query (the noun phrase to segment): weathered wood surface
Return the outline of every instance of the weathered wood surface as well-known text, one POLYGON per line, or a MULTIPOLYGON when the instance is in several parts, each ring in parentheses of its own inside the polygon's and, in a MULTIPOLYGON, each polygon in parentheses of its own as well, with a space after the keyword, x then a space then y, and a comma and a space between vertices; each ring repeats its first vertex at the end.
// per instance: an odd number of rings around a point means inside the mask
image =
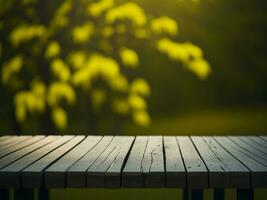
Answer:
POLYGON ((212 188, 216 189, 231 188, 245 189, 254 188, 267 188, 267 140, 265 136, 232 136, 227 137, 217 136, 213 137, 203 136, 135 136, 41 136, 6 136, 0 137, 0 188, 84 188, 88 187, 93 188, 158 188, 162 187, 171 188, 182 188, 197 189, 212 188))
POLYGON ((260 159, 249 151, 241 147, 227 137, 215 137, 216 141, 219 143, 230 153, 237 159, 245 165, 250 171, 251 183, 251 187, 255 188, 258 187, 266 187, 267 185, 267 167, 263 164, 262 163, 261 159, 260 159))
POLYGON ((185 187, 186 185, 186 171, 183 163, 183 159, 181 154, 177 140, 175 136, 165 136, 164 139, 165 160, 166 166, 166 187, 185 187))
POLYGON ((204 162, 201 158, 197 150, 189 137, 185 136, 179 136, 181 137, 177 137, 178 142, 184 162, 187 173, 187 186, 190 188, 207 188, 208 186, 208 170, 204 162))

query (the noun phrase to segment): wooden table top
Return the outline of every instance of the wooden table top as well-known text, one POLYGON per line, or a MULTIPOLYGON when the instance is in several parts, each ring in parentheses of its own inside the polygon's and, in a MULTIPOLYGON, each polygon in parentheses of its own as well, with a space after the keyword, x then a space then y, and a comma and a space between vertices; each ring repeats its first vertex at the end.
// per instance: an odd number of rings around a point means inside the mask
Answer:
POLYGON ((35 136, 0 136, 0 188, 119 188, 197 188, 201 189, 208 188, 267 188, 267 136, 230 136, 226 137, 218 136, 129 136, 74 136, 70 135, 62 136, 48 135, 50 136, 39 135, 35 136))

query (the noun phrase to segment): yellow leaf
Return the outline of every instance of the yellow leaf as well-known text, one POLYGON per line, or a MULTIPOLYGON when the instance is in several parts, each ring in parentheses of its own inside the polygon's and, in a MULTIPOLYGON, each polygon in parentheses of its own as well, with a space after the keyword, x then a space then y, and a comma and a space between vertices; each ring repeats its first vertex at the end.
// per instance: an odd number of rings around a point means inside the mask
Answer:
POLYGON ((89 22, 86 23, 80 26, 76 26, 72 31, 72 34, 74 42, 79 43, 81 43, 88 42, 88 41, 90 38, 94 30, 93 24, 89 22))
POLYGON ((174 60, 183 62, 184 66, 188 69, 194 73, 201 79, 206 79, 210 73, 211 71, 210 65, 208 63, 203 57, 203 53, 201 49, 198 47, 190 43, 178 43, 174 42, 167 38, 163 38, 158 41, 157 46, 158 50, 163 53, 167 54, 169 58, 174 60))
POLYGON ((178 27, 177 22, 173 19, 166 16, 163 16, 152 20, 150 25, 153 32, 157 34, 162 34, 166 33, 170 35, 177 35, 178 31, 178 27))
POLYGON ((126 66, 130 67, 135 68, 139 65, 139 59, 137 53, 135 51, 128 48, 122 48, 120 52, 120 56, 123 64, 126 66))
POLYGON ((69 58, 68 56, 69 61, 75 70, 76 69, 82 69, 80 68, 84 67, 87 57, 85 53, 86 52, 80 51, 77 51, 70 53, 69 58))
POLYGON ((93 108, 95 111, 99 111, 100 108, 103 103, 105 102, 106 98, 106 94, 104 90, 100 89, 94 89, 91 94, 91 96, 93 108))
POLYGON ((53 82, 49 87, 47 97, 48 104, 52 107, 53 107, 59 104, 61 100, 65 100, 68 102, 66 103, 73 104, 76 100, 76 95, 74 90, 69 84, 62 82, 53 82))
POLYGON ((45 58, 49 59, 59 55, 61 50, 61 48, 58 42, 54 41, 50 42, 45 52, 45 58))
POLYGON ((33 25, 23 24, 25 25, 20 25, 14 28, 11 32, 9 37, 13 45, 16 46, 22 43, 22 42, 26 42, 34 38, 39 38, 43 37, 46 33, 46 29, 45 26, 37 24, 33 25))
POLYGON ((70 77, 70 71, 68 67, 63 61, 64 60, 58 59, 56 59, 51 62, 51 70, 54 75, 62 81, 68 81, 70 77))
POLYGON ((135 111, 132 116, 133 117, 133 121, 138 125, 143 126, 149 126, 151 122, 151 121, 150 117, 146 111, 140 110, 142 111, 135 111))
POLYGON ((54 32, 55 27, 56 28, 62 28, 68 25, 69 21, 67 14, 71 11, 72 5, 72 0, 65 0, 59 7, 55 12, 53 19, 51 21, 51 27, 54 32))
POLYGON ((34 83, 33 81, 31 88, 33 89, 31 89, 34 94, 39 97, 41 97, 45 96, 46 91, 46 87, 44 83, 40 81, 35 81, 34 83))
POLYGON ((24 106, 22 105, 18 105, 20 106, 16 106, 15 110, 16 120, 21 123, 25 121, 26 117, 26 110, 24 106))
POLYGON ((120 74, 121 75, 119 75, 116 77, 112 78, 109 82, 111 88, 116 91, 123 92, 127 91, 128 87, 128 81, 125 76, 124 76, 120 74))
POLYGON ((125 99, 119 98, 121 99, 115 99, 113 102, 112 106, 113 110, 119 114, 124 115, 128 113, 129 111, 129 105, 126 99, 125 99))
POLYGON ((138 94, 144 96, 149 96, 150 94, 150 88, 146 80, 142 79, 143 78, 139 78, 135 80, 134 80, 130 87, 131 94, 132 93, 138 94))
POLYGON ((52 119, 58 129, 62 130, 66 128, 67 122, 67 113, 61 108, 57 108, 59 107, 55 108, 52 111, 52 119))
POLYGON ((3 83, 7 83, 11 78, 12 76, 16 74, 21 70, 23 63, 23 59, 22 55, 17 55, 5 63, 3 64, 2 73, 2 81, 3 83))
POLYGON ((108 23, 113 24, 117 21, 122 20, 129 20, 135 25, 140 26, 144 26, 147 22, 146 16, 143 9, 135 3, 131 2, 127 2, 122 5, 115 7, 107 11, 105 18, 107 22, 108 23))
POLYGON ((147 106, 145 100, 141 97, 135 94, 131 94, 128 98, 128 100, 130 107, 134 110, 143 110, 147 108, 147 106))
POLYGON ((208 62, 202 59, 197 59, 192 61, 191 61, 188 66, 189 69, 193 72, 201 79, 206 79, 210 73, 211 71, 210 64, 209 66, 208 62))
POLYGON ((97 17, 110 8, 114 6, 114 1, 112 0, 101 0, 96 2, 95 2, 89 5, 87 9, 89 15, 96 17, 97 17))

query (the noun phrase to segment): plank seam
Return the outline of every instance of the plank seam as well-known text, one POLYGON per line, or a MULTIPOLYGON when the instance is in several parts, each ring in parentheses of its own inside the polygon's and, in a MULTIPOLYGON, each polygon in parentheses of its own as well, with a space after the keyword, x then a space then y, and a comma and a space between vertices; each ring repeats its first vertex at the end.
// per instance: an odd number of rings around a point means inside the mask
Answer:
POLYGON ((136 139, 136 137, 135 135, 132 143, 133 144, 131 144, 129 149, 122 164, 121 170, 120 173, 120 188, 122 185, 122 177, 123 171, 130 155, 130 153, 132 149, 136 139))
POLYGON ((188 188, 188 179, 187 181, 188 174, 187 170, 183 156, 180 146, 179 142, 178 141, 178 137, 175 137, 177 145, 178 145, 178 147, 181 157, 184 167, 186 176, 185 181, 185 187, 188 188))
POLYGON ((142 158, 141 163, 140 169, 143 177, 143 185, 145 185, 145 182, 143 170, 143 162, 146 152, 148 144, 149 138, 150 137, 147 137, 146 144, 142 158))
POLYGON ((196 151, 203 162, 208 172, 207 175, 208 173, 208 188, 210 188, 210 172, 207 166, 207 165, 204 160, 197 148, 190 135, 189 138, 191 141, 193 145, 196 150, 196 151))
MULTIPOLYGON (((88 184, 87 177, 87 172, 89 169, 95 162, 102 154, 104 151, 105 153, 105 151, 110 145, 113 141, 115 137, 114 135, 108 144, 97 157, 87 168, 85 171, 85 186, 86 188, 88 184)), ((108 156, 104 159, 106 160, 108 156)), ((113 150, 115 148, 114 146, 113 150)), ((86 152, 85 156, 87 154, 86 152)), ((110 154, 111 153, 107 154, 110 155, 110 154)), ((104 138, 103 136, 102 138, 104 138)))
MULTIPOLYGON (((90 148, 92 149, 90 149, 82 156, 77 160, 70 166, 65 170, 64 175, 64 185, 67 186, 67 171, 79 161, 87 154, 93 149, 95 149, 93 148, 101 142, 104 137, 102 136, 100 140, 98 140, 98 141, 95 145, 90 148)), ((84 140, 88 138, 88 134, 87 136, 84 140)), ((86 182, 87 185, 87 180, 85 180, 86 182)))
MULTIPOLYGON (((83 139, 67 151, 59 157, 46 166, 42 171, 43 172, 42 175, 42 184, 41 182, 42 187, 40 188, 44 188, 45 184, 45 173, 44 173, 46 169, 47 169, 51 166, 56 162, 59 160, 68 153, 72 150, 87 138, 85 136, 84 139, 83 139)), ((67 141, 70 142, 70 141, 71 140, 67 141)), ((73 139, 76 137, 72 138, 73 139)))
POLYGON ((244 143, 252 148, 257 149, 255 150, 259 151, 267 156, 266 153, 267 152, 265 152, 260 148, 256 147, 255 145, 261 146, 261 145, 257 143, 257 142, 252 139, 250 141, 254 144, 249 143, 248 141, 243 138, 237 138, 240 140, 244 143))
POLYGON ((226 150, 228 149, 224 147, 216 138, 217 137, 213 137, 216 142, 229 153, 241 163, 249 170, 250 179, 249 182, 250 188, 252 184, 252 170, 245 165, 245 163, 244 163, 240 160, 232 153, 228 150, 226 150))
MULTIPOLYGON (((72 139, 75 137, 73 137, 67 140, 63 143, 58 146, 54 149, 53 149, 50 151, 49 151, 41 157, 36 160, 20 170, 19 173, 19 184, 21 187, 22 189, 22 174, 21 172, 28 167, 44 157, 50 153, 51 153, 60 147, 68 142, 72 139)), ((44 147, 50 144, 53 142, 57 141, 57 140, 62 138, 63 137, 58 137, 58 138, 54 140, 47 144, 47 145, 43 146, 44 147)), ((35 152, 37 150, 36 148, 35 152)))
POLYGON ((164 146, 165 148, 164 137, 162 137, 162 142, 163 154, 164 168, 164 185, 166 188, 166 181, 167 183, 166 179, 167 181, 166 175, 167 177, 166 173, 167 175, 166 168, 166 154, 165 150, 164 146))
MULTIPOLYGON (((56 140, 56 139, 53 140, 44 145, 42 145, 35 149, 20 157, 14 160, 8 164, 0 168, 0 170, 1 170, 6 167, 12 164, 22 158, 23 158, 33 152, 47 145, 56 140)), ((45 139, 47 137, 45 137, 39 140, 38 141, 38 142, 45 139)), ((34 143, 32 144, 30 145, 32 145, 36 144, 34 143)))
POLYGON ((250 154, 245 153, 245 152, 243 153, 245 154, 251 158, 265 166, 267 166, 267 160, 264 158, 260 156, 254 152, 253 152, 248 149, 247 149, 243 146, 238 143, 230 137, 227 137, 228 139, 234 143, 239 146, 239 148, 243 149, 243 151, 244 151, 250 152, 248 153, 250 154), (255 158, 254 156, 248 155, 251 154, 255 155, 255 158), (255 159, 256 156, 257 158, 259 159, 255 159), (264 161, 266 162, 263 162, 264 161))

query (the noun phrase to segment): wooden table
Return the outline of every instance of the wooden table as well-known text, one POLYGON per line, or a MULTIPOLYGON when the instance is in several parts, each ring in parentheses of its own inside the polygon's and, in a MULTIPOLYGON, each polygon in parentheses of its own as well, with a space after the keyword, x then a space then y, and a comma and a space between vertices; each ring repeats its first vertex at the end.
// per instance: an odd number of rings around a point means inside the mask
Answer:
POLYGON ((0 199, 9 199, 9 189, 15 189, 15 199, 33 199, 33 189, 39 189, 39 199, 49 199, 49 188, 180 188, 184 189, 184 200, 189 199, 189 192, 192 192, 192 199, 203 199, 203 189, 210 188, 214 189, 214 199, 219 200, 224 199, 224 188, 237 188, 237 200, 253 199, 253 188, 267 188, 267 137, 261 136, 210 137, 206 136, 122 136, 57 136, 53 135, 49 136, 37 135, 39 136, 6 136, 0 137, 0 199))

